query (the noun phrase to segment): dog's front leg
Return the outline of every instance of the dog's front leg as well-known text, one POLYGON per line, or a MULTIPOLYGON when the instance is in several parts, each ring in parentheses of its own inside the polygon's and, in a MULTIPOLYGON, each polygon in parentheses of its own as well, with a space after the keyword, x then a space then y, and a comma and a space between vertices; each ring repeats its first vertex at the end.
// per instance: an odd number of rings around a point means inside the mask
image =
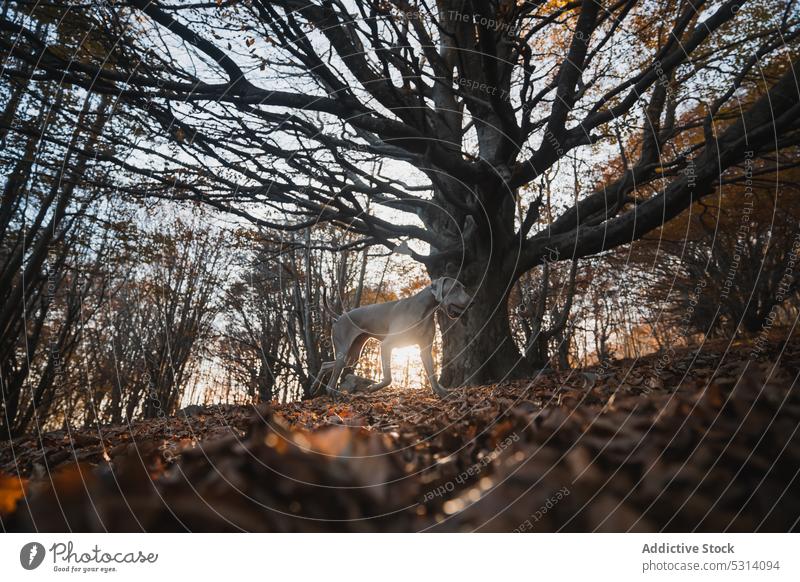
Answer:
POLYGON ((373 392, 389 386, 392 382, 391 369, 391 357, 393 346, 389 341, 385 340, 381 343, 381 354, 383 378, 381 382, 374 383, 366 388, 367 392, 373 392))
POLYGON ((435 394, 440 397, 445 397, 449 392, 439 384, 436 377, 435 372, 431 344, 420 346, 420 353, 423 365, 428 379, 435 394))

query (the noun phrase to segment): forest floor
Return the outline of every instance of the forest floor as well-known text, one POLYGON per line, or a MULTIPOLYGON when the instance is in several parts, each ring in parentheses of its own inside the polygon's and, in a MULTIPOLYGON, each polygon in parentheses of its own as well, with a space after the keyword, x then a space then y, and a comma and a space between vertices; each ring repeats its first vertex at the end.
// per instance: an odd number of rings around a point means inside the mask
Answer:
POLYGON ((747 344, 716 343, 591 369, 553 372, 528 380, 459 389, 441 401, 425 390, 388 389, 371 395, 258 406, 214 406, 195 413, 85 431, 60 431, 26 437, 0 445, 0 526, 10 531, 477 531, 796 531, 800 517, 800 385, 800 337, 771 343, 754 357, 747 344))

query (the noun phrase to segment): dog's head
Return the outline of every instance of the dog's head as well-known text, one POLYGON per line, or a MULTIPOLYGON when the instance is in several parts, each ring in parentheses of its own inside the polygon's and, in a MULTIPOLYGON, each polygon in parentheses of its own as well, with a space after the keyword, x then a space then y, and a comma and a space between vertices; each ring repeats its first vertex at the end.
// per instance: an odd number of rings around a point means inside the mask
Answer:
POLYGON ((472 298, 467 292, 464 286, 456 279, 449 277, 442 277, 433 281, 431 288, 435 299, 443 309, 449 318, 456 319, 469 307, 472 298))

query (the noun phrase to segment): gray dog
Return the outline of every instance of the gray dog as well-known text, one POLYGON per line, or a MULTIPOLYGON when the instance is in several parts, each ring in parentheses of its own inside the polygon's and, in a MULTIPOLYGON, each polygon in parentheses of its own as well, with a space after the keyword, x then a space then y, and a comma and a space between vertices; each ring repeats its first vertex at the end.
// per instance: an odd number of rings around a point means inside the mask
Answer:
POLYGON ((417 344, 420 348, 422 363, 433 390, 439 396, 447 395, 447 390, 440 386, 435 376, 432 352, 435 329, 434 313, 440 308, 451 318, 456 319, 466 310, 472 299, 460 282, 453 278, 445 277, 435 280, 421 291, 413 296, 400 300, 360 307, 344 313, 336 318, 332 328, 332 339, 336 361, 323 363, 321 371, 333 370, 327 385, 327 394, 334 395, 342 371, 355 365, 361 354, 364 345, 369 338, 376 338, 381 342, 382 380, 367 387, 365 391, 372 392, 391 385, 391 356, 393 348, 417 344))

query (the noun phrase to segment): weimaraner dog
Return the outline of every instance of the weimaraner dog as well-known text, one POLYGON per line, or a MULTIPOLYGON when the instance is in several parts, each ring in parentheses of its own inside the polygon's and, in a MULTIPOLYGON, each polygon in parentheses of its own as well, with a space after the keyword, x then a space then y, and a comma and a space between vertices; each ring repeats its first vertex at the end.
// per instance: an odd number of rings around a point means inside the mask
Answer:
POLYGON ((385 303, 363 306, 344 313, 336 318, 332 328, 332 337, 335 361, 323 364, 322 371, 333 369, 327 385, 327 394, 336 394, 339 377, 344 369, 354 366, 360 357, 364 345, 370 337, 380 340, 383 379, 367 387, 365 391, 372 392, 391 385, 391 356, 393 348, 416 344, 420 347, 421 359, 433 391, 439 396, 447 395, 447 390, 440 386, 435 376, 432 349, 435 332, 434 313, 440 308, 452 319, 458 318, 468 307, 472 299, 460 282, 453 278, 445 277, 434 280, 430 285, 411 297, 385 303))

